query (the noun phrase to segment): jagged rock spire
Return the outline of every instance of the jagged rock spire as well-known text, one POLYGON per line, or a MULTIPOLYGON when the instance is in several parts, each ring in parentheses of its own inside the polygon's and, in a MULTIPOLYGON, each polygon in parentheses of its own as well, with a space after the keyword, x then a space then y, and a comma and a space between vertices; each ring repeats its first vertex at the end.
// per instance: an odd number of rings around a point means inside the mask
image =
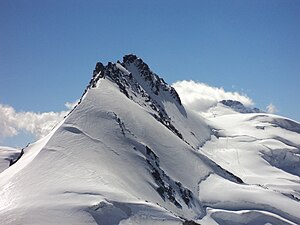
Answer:
MULTIPOLYGON (((151 92, 158 96, 160 91, 168 92, 175 100, 179 105, 182 105, 180 98, 178 94, 174 88, 169 85, 161 78, 156 74, 150 70, 149 66, 140 58, 133 54, 128 54, 123 57, 123 61, 121 64, 119 61, 116 63, 109 62, 105 67, 101 62, 97 62, 97 63, 93 72, 93 77, 90 82, 88 88, 93 88, 97 86, 97 82, 102 78, 108 77, 119 86, 121 92, 122 92, 128 97, 129 97, 127 88, 129 88, 130 84, 134 83, 134 79, 135 77, 135 82, 139 83, 139 79, 138 77, 142 78, 142 81, 147 83, 150 88, 151 92), (121 65, 129 73, 125 73, 123 69, 123 72, 118 65, 121 65), (133 66, 136 68, 138 72, 133 74, 132 67, 133 66)), ((137 85, 144 86, 139 84, 137 85)))

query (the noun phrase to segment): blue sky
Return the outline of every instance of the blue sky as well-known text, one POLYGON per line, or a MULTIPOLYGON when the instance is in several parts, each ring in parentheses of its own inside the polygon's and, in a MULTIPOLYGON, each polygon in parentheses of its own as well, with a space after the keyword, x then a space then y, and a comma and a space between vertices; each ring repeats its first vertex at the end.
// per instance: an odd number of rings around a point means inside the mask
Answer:
MULTIPOLYGON (((82 0, 1 0, 0 5, 0 23, 1 31, 0 54, 0 104, 12 106, 16 111, 30 111, 37 112, 60 111, 65 109, 64 102, 78 100, 91 77, 92 70, 97 61, 107 62, 121 59, 124 54, 135 53, 150 65, 151 69, 170 83, 180 80, 195 80, 230 91, 238 91, 244 93, 254 100, 255 106, 263 109, 272 102, 278 109, 278 114, 300 121, 300 109, 299 105, 300 87, 300 1, 284 0, 229 0, 162 1, 112 0, 108 1, 82 0)), ((5 143, 11 144, 11 140, 5 143)))

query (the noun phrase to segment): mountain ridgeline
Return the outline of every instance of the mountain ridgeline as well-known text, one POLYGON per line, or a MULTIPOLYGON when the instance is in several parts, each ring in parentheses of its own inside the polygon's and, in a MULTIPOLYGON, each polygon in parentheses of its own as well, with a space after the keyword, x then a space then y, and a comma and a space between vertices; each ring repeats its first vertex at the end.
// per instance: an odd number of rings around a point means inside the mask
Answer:
POLYGON ((93 77, 88 87, 91 88, 96 87, 98 82, 100 78, 108 77, 113 81, 119 86, 121 92, 123 93, 129 98, 133 99, 126 89, 130 88, 136 92, 146 98, 146 101, 150 100, 152 93, 154 93, 157 97, 161 91, 168 92, 173 97, 177 104, 182 105, 181 101, 178 94, 173 87, 169 85, 161 78, 150 70, 149 66, 140 58, 134 55, 124 55, 122 64, 119 60, 116 64, 109 62, 107 66, 105 66, 100 62, 97 63, 94 71, 93 72, 93 77), (137 74, 142 79, 142 83, 141 79, 137 78, 137 74), (153 92, 151 93, 145 92, 146 90, 153 92))

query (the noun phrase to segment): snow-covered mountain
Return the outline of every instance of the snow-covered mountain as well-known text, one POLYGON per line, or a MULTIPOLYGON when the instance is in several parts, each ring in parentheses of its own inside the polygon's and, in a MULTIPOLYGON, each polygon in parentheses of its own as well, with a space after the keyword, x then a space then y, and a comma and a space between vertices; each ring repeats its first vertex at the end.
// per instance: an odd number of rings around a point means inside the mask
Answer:
POLYGON ((237 112, 242 113, 263 113, 263 111, 257 108, 253 108, 245 107, 241 102, 234 100, 223 100, 221 101, 220 102, 220 103, 232 109, 237 112))
POLYGON ((297 122, 281 117, 258 112, 239 112, 235 103, 225 102, 220 103, 201 115, 184 107, 176 91, 161 78, 151 71, 146 63, 135 55, 125 55, 122 62, 103 64, 97 63, 91 80, 78 104, 64 120, 52 130, 50 134, 25 148, 22 157, 11 166, 0 174, 0 212, 1 224, 95 224, 108 225, 119 224, 123 225, 136 224, 245 224, 300 224, 300 126, 297 122))

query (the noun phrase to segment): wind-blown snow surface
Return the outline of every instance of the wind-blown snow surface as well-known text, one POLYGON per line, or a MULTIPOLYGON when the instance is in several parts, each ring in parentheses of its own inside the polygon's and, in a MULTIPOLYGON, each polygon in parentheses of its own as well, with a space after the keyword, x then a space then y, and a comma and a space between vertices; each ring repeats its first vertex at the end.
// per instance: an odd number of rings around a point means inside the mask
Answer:
POLYGON ((227 169, 239 177, 247 184, 242 187, 237 187, 226 181, 221 181, 213 176, 210 176, 206 181, 201 184, 200 190, 203 190, 203 203, 207 201, 212 212, 211 216, 221 223, 235 224, 236 220, 238 225, 246 218, 253 218, 252 224, 259 224, 269 222, 276 224, 285 224, 289 222, 285 219, 299 223, 300 211, 299 212, 300 192, 299 178, 300 174, 300 134, 299 130, 300 126, 297 122, 282 117, 260 113, 238 113, 221 104, 211 109, 204 115, 209 119, 209 123, 214 129, 214 134, 210 140, 199 150, 224 168, 227 169), (206 191, 209 187, 210 191, 206 191))
POLYGON ((240 114, 220 104, 212 110, 218 110, 218 114, 209 111, 203 116, 184 108, 175 90, 150 70, 144 62, 134 55, 124 56, 124 62, 106 65, 97 64, 93 77, 79 104, 73 110, 49 135, 26 148, 22 157, 13 165, 0 174, 0 212, 1 224, 101 224, 105 225, 122 224, 193 224, 191 220, 204 224, 258 224, 262 223, 285 224, 293 224, 300 223, 299 204, 300 181, 299 176, 299 124, 283 118, 264 114, 240 114))

